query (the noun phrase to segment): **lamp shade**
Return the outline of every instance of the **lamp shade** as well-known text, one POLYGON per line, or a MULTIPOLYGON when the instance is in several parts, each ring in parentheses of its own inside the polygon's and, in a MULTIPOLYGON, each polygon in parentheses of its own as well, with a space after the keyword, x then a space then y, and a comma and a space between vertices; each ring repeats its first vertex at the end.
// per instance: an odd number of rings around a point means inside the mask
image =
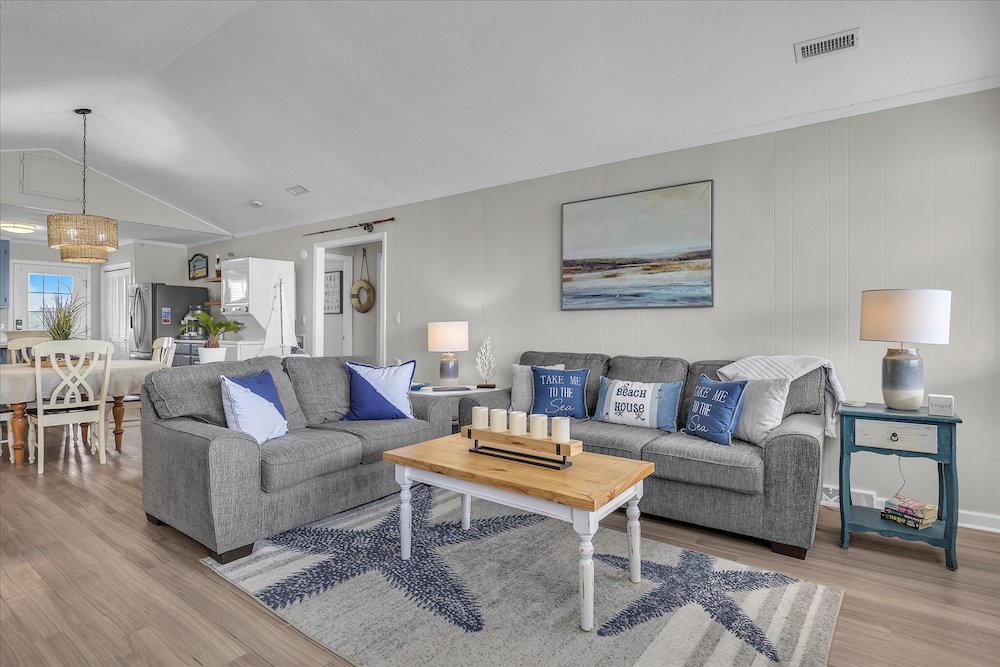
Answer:
POLYGON ((886 289, 862 291, 860 323, 860 340, 897 341, 903 343, 944 344, 949 343, 951 294, 949 290, 925 289, 886 289))
POLYGON ((454 352, 467 351, 469 347, 468 322, 464 321, 451 321, 447 322, 428 322, 428 350, 432 352, 454 352))
POLYGON ((82 245, 103 247, 107 250, 118 250, 118 233, 117 222, 113 219, 101 216, 82 214, 70 214, 60 213, 47 216, 47 227, 48 243, 51 248, 59 248, 65 245, 82 245))

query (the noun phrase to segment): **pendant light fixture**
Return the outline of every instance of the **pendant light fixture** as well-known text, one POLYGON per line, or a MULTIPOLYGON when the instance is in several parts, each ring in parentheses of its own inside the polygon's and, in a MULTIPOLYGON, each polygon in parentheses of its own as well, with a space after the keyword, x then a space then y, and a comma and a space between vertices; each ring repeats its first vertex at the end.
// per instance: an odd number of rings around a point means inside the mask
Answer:
POLYGON ((47 231, 49 247, 59 248, 62 261, 72 263, 89 263, 93 264, 106 263, 109 251, 118 250, 118 224, 116 220, 101 216, 88 215, 86 211, 86 191, 87 159, 86 144, 87 114, 91 113, 90 109, 81 108, 74 111, 83 117, 83 161, 82 214, 61 213, 49 215, 47 219, 47 231))

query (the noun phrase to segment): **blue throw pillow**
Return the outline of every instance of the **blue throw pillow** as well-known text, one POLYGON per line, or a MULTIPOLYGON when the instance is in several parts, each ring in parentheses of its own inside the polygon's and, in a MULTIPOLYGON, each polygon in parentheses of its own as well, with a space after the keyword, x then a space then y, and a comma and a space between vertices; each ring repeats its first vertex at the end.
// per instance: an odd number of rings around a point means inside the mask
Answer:
POLYGON ((600 380, 600 391, 594 418, 599 421, 659 429, 669 432, 677 432, 677 416, 683 382, 661 383, 645 383, 622 380, 612 380, 602 376, 600 380))
POLYGON ((274 379, 267 369, 254 375, 239 377, 231 377, 221 376, 222 400, 228 428, 246 433, 252 437, 260 444, 286 434, 288 430, 285 412, 279 397, 274 379))
POLYGON ((736 429, 742 409, 744 391, 748 381, 717 382, 702 375, 693 397, 685 432, 723 445, 731 445, 732 436, 736 429))
POLYGON ((378 367, 348 362, 346 366, 350 379, 350 411, 342 418, 346 420, 375 420, 408 419, 413 418, 412 406, 408 395, 415 371, 416 362, 412 360, 396 366, 378 367))
POLYGON ((532 414, 543 414, 553 417, 561 416, 582 419, 588 418, 585 396, 585 389, 589 374, 589 370, 560 370, 531 366, 534 389, 534 396, 532 410, 532 414))

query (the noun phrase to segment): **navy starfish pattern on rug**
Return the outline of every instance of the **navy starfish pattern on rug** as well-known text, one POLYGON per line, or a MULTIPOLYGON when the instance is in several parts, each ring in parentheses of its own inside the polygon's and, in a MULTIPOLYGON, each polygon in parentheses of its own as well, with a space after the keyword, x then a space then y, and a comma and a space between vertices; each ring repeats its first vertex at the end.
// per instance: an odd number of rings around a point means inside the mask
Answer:
POLYGON ((459 521, 427 525, 432 506, 432 489, 426 486, 417 486, 412 493, 412 526, 411 559, 403 561, 400 554, 399 506, 373 527, 365 530, 310 527, 294 529, 268 539, 274 544, 306 553, 324 556, 323 560, 261 590, 255 596, 273 609, 280 609, 327 590, 338 584, 371 571, 378 572, 420 606, 470 632, 482 631, 483 621, 477 600, 448 566, 436 550, 441 547, 485 538, 543 521, 544 517, 533 514, 498 516, 472 520, 470 528, 464 531, 459 521))
MULTIPOLYGON (((644 622, 667 614, 690 603, 700 604, 711 618, 775 663, 780 659, 776 650, 764 633, 728 595, 728 591, 746 591, 778 587, 794 583, 796 579, 777 573, 760 571, 714 570, 714 559, 704 554, 684 550, 676 565, 670 566, 647 560, 642 560, 642 576, 662 584, 641 597, 598 629, 598 636, 616 635, 644 622)), ((629 572, 629 559, 606 554, 595 554, 594 558, 629 572)))

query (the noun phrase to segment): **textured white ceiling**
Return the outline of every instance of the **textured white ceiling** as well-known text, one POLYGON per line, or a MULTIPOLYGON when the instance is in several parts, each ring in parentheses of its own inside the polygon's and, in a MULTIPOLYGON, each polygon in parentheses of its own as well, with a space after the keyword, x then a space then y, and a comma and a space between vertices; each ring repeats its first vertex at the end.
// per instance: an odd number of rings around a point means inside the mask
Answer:
POLYGON ((89 163, 109 175, 235 234, 383 208, 586 166, 905 103, 1000 85, 1000 3, 886 2, 565 2, 2 2, 0 8, 0 149, 50 148, 78 157, 80 124, 73 107, 91 106, 89 163), (792 43, 861 25, 862 48, 796 65, 792 43), (313 192, 293 198, 283 188, 302 183, 313 192), (251 208, 249 199, 264 201, 264 209, 251 208))

